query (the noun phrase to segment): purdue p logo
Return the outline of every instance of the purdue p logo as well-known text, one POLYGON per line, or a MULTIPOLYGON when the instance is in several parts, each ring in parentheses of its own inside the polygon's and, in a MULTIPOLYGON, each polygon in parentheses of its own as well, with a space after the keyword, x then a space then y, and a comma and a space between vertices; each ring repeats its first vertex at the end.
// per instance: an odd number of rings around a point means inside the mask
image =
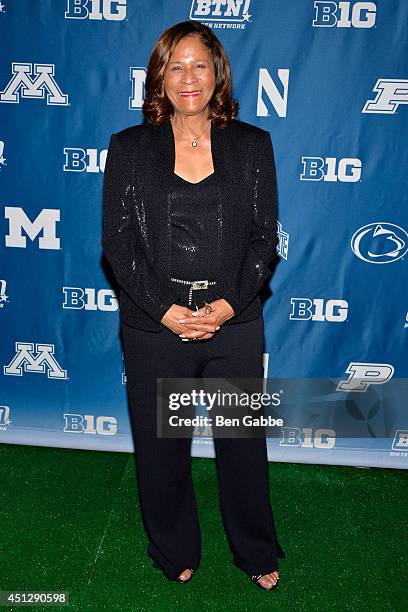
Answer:
POLYGON ((394 114, 398 109, 400 104, 408 104, 408 79, 389 79, 381 78, 376 81, 373 91, 377 93, 375 99, 366 101, 366 102, 361 112, 365 113, 394 114))

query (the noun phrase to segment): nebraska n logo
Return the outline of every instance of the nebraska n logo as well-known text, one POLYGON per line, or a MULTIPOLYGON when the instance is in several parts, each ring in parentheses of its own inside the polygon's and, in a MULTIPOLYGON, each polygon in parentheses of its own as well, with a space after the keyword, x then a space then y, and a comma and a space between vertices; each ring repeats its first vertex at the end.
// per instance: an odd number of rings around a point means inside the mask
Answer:
POLYGON ((22 376, 23 372, 45 373, 47 366, 47 377, 54 379, 67 379, 67 371, 62 369, 54 357, 54 344, 44 344, 36 343, 35 348, 36 356, 34 356, 34 343, 16 342, 16 354, 8 365, 4 367, 4 375, 22 376))
POLYGON ((0 94, 0 102, 9 103, 20 103, 20 97, 27 99, 44 99, 46 94, 47 105, 53 105, 68 106, 68 96, 63 94, 55 81, 54 76, 55 64, 34 64, 34 68, 32 63, 12 63, 12 71, 13 75, 6 87, 0 94), (33 73, 34 78, 30 77, 33 73))

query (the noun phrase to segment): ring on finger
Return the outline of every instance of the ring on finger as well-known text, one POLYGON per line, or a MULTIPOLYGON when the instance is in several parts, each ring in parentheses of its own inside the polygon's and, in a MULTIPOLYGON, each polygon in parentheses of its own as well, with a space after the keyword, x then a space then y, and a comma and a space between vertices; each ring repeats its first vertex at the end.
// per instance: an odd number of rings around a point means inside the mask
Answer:
POLYGON ((213 313, 213 307, 212 309, 211 305, 204 301, 205 307, 204 306, 205 315, 209 315, 212 311, 213 313))

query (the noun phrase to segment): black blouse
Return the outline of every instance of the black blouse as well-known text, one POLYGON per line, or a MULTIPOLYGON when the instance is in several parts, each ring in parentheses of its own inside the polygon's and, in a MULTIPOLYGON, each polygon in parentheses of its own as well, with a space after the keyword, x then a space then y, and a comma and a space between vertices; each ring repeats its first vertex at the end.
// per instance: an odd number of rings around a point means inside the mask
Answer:
POLYGON ((215 172, 214 172, 197 183, 191 183, 174 173, 170 195, 171 215, 171 229, 170 233, 171 249, 171 259, 170 264, 171 276, 186 280, 200 280, 205 279, 212 280, 215 276, 217 264, 219 260, 218 245, 219 216, 215 172))

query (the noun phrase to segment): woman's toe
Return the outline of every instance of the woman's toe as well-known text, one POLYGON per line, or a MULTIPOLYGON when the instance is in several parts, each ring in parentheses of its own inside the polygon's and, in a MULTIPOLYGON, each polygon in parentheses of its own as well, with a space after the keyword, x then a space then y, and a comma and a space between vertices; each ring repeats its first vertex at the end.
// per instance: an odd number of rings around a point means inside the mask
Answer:
POLYGON ((261 577, 258 582, 264 587, 266 588, 270 588, 275 585, 275 581, 272 579, 270 574, 268 574, 261 577))
POLYGON ((191 571, 189 569, 185 569, 179 576, 179 578, 182 580, 187 580, 189 579, 191 575, 191 571))

